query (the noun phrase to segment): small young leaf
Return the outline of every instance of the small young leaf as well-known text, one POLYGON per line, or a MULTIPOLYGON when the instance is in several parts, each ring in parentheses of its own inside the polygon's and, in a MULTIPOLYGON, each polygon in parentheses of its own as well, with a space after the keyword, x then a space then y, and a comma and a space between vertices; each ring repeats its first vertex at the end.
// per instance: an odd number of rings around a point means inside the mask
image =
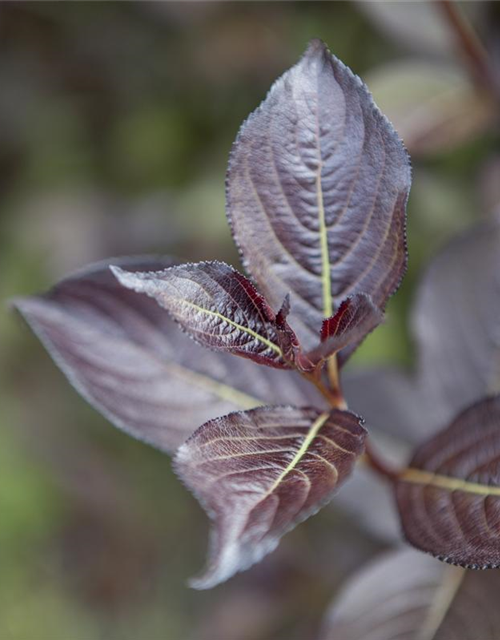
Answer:
POLYGON ((365 431, 353 413, 335 410, 330 413, 322 413, 316 409, 279 406, 271 406, 232 414, 207 422, 178 450, 175 460, 176 472, 199 500, 214 522, 208 567, 205 574, 191 583, 197 588, 209 588, 256 563, 273 550, 286 532, 315 512, 328 501, 351 472, 358 456, 362 453, 365 431))
POLYGON ((189 335, 201 345, 212 349, 230 352, 276 368, 291 368, 285 360, 276 326, 276 316, 265 300, 247 278, 225 263, 215 261, 176 266, 163 271, 146 273, 129 273, 117 267, 112 267, 113 272, 123 286, 151 297, 164 307, 189 335))
POLYGON ((410 169, 407 155, 400 140, 387 120, 376 107, 366 86, 319 41, 313 40, 300 61, 275 83, 266 99, 244 124, 233 147, 227 178, 227 209, 234 236, 248 270, 272 306, 278 306, 286 294, 291 291, 292 323, 305 347, 313 349, 322 320, 331 316, 346 295, 362 292, 369 294, 380 310, 398 286, 406 267, 405 228, 405 207, 410 185, 410 169))
POLYGON ((340 351, 339 358, 340 364, 344 364, 355 348, 363 338, 382 322, 383 314, 381 310, 374 305, 370 297, 365 294, 356 294, 347 298, 342 302, 335 315, 323 321, 321 332, 321 344, 310 352, 307 356, 314 362, 327 359, 332 355, 340 351))
POLYGON ((471 568, 494 568, 500 566, 500 396, 481 401, 465 410, 450 426, 418 448, 409 465, 396 483, 395 489, 398 507, 405 535, 409 542, 418 548, 450 563, 471 568))
MULTIPOLYGON (((297 374, 255 366, 251 362, 221 353, 205 351, 184 335, 157 303, 120 285, 110 271, 108 262, 92 265, 85 270, 60 282, 48 294, 18 299, 15 304, 70 381, 80 394, 117 426, 135 437, 168 452, 174 451, 203 422, 228 411, 256 406, 274 401, 325 406, 319 394, 297 374)), ((123 258, 117 263, 129 270, 158 270, 173 265, 173 260, 152 258, 123 258)))
POLYGON ((389 553, 371 563, 354 575, 335 600, 323 626, 320 640, 496 640, 500 635, 500 612, 498 606, 498 594, 500 587, 500 574, 496 572, 469 572, 457 567, 445 566, 426 556, 409 549, 389 553))

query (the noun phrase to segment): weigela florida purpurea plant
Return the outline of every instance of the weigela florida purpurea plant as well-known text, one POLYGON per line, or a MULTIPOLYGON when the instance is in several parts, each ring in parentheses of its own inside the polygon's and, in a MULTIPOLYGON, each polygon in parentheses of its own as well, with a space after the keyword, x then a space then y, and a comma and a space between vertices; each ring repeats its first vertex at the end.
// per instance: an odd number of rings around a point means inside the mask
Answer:
POLYGON ((227 180, 227 214, 249 278, 220 261, 180 264, 168 258, 125 258, 95 265, 60 282, 48 294, 16 300, 16 305, 76 389, 119 428, 173 455, 175 471, 204 507, 213 523, 207 571, 191 583, 198 588, 209 588, 256 563, 276 547, 282 535, 326 504, 351 473, 360 455, 387 480, 395 495, 405 536, 415 547, 465 567, 494 567, 500 565, 500 439, 498 435, 500 400, 492 396, 466 409, 445 429, 416 449, 407 467, 392 469, 372 452, 362 420, 347 408, 340 382, 342 367, 365 336, 381 322, 387 300, 397 289, 406 269, 405 212, 411 178, 408 155, 391 125, 376 107, 366 86, 319 41, 312 41, 301 60, 274 84, 263 104, 244 122, 231 152, 227 180))

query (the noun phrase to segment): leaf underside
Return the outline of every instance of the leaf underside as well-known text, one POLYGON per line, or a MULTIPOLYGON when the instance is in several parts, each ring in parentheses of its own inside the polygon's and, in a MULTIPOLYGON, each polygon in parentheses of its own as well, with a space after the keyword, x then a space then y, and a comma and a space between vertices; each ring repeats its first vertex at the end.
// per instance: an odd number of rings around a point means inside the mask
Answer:
POLYGON ((207 422, 178 450, 174 463, 178 475, 199 500, 213 521, 208 567, 205 574, 190 583, 197 588, 209 588, 256 563, 276 547, 282 535, 312 514, 331 499, 334 492, 350 474, 357 458, 363 450, 365 431, 353 413, 334 410, 330 413, 322 413, 316 409, 279 406, 270 406, 232 414, 207 422))
MULTIPOLYGON (((202 423, 220 414, 273 402, 325 405, 314 388, 293 372, 282 372, 265 367, 259 367, 247 360, 204 350, 183 334, 156 302, 121 286, 109 270, 109 262, 102 262, 62 281, 45 295, 18 299, 14 303, 77 391, 113 423, 131 435, 171 453, 202 423)), ((127 270, 161 270, 173 265, 173 260, 149 257, 112 260, 127 270)))
POLYGON ((495 568, 500 566, 500 396, 481 401, 466 410, 447 428, 418 448, 406 470, 395 486, 397 503, 405 536, 411 544, 447 562, 465 567, 477 569, 495 568))
POLYGON ((274 84, 266 99, 244 124, 232 149, 227 179, 227 210, 234 237, 241 251, 245 266, 273 307, 280 304, 287 292, 291 295, 291 323, 306 348, 313 348, 322 320, 331 316, 346 296, 360 292, 371 296, 375 305, 381 309, 398 286, 406 267, 405 226, 405 207, 411 179, 407 154, 392 127, 376 107, 365 85, 318 41, 313 41, 300 61, 274 84))
POLYGON ((500 572, 469 572, 457 567, 442 565, 429 557, 409 549, 388 553, 355 574, 342 590, 327 616, 320 636, 321 640, 494 640, 500 637, 500 612, 498 606, 498 593, 500 589, 500 572))

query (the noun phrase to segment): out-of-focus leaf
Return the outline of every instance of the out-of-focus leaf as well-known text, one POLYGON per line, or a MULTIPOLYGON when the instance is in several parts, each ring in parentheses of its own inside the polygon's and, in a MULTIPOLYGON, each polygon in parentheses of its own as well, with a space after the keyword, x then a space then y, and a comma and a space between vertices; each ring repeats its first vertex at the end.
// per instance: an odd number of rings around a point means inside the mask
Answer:
POLYGON ((470 572, 460 568, 441 564, 428 556, 407 549, 386 554, 359 571, 344 587, 327 616, 321 635, 321 640, 495 640, 500 636, 500 613, 497 605, 500 577, 499 572, 470 572))
POLYGON ((416 339, 419 357, 417 374, 422 400, 431 406, 434 418, 429 425, 422 428, 422 437, 450 422, 461 410, 484 397, 500 392, 500 217, 480 224, 457 237, 438 256, 427 271, 420 285, 413 314, 413 331, 416 339))
MULTIPOLYGON (((393 368, 375 369, 349 374, 343 379, 343 389, 350 408, 365 418, 372 438, 378 434, 387 435, 401 452, 420 442, 448 424, 463 408, 499 390, 500 370, 500 226, 498 219, 492 219, 477 226, 454 239, 436 258, 422 279, 413 312, 418 364, 415 374, 393 368)), ((394 525, 394 508, 389 505, 383 492, 385 487, 357 473, 338 499, 344 507, 355 514, 376 536, 394 540, 398 532, 394 525), (366 502, 378 507, 366 510, 366 502)), ((404 463, 404 457, 398 456, 398 463, 404 463)), ((388 450, 385 442, 382 450, 388 450)))
MULTIPOLYGON (((337 497, 333 506, 341 508, 358 522, 360 527, 376 539, 385 543, 401 545, 404 543, 401 533, 400 519, 392 492, 388 488, 387 483, 380 478, 374 477, 373 471, 366 465, 360 462, 354 474, 343 490, 337 497)), ((367 429, 372 449, 381 454, 386 462, 394 468, 400 468, 405 465, 410 454, 410 448, 408 443, 382 429, 374 430, 371 423, 367 429)), ((362 387, 368 392, 369 386, 362 387)))
POLYGON ((489 157, 482 167, 479 176, 478 186, 480 193, 483 210, 488 213, 500 215, 500 152, 489 157))
POLYGON ((478 225, 455 238, 434 260, 422 279, 411 316, 417 351, 417 369, 414 377, 397 370, 376 370, 347 377, 343 384, 350 406, 372 425, 410 442, 418 442, 449 423, 461 410, 484 397, 500 391, 500 218, 494 218, 478 225))
POLYGON ((341 351, 339 359, 342 365, 364 337, 380 324, 383 318, 383 314, 379 308, 374 305, 370 297, 365 294, 356 294, 345 299, 339 307, 335 315, 323 321, 321 332, 321 344, 308 354, 312 361, 326 359, 335 353, 341 351))
MULTIPOLYGON (((15 304, 78 392, 117 426, 134 436, 166 451, 174 451, 201 423, 222 413, 274 401, 325 406, 313 388, 292 372, 278 372, 229 355, 204 351, 180 331, 156 302, 121 286, 111 272, 107 262, 94 265, 79 273, 60 282, 46 295, 17 299, 15 304)), ((113 262, 129 270, 157 270, 173 265, 173 260, 150 258, 126 258, 113 262)))
POLYGON ((398 507, 405 535, 409 542, 418 548, 450 563, 472 568, 494 568, 500 566, 500 395, 480 402, 465 410, 450 426, 419 447, 395 486, 398 507))
POLYGON ((241 250, 247 269, 271 303, 277 306, 290 291, 292 307, 292 325, 307 348, 312 348, 323 319, 330 317, 347 294, 368 293, 380 309, 399 284, 406 265, 405 232, 405 208, 410 182, 410 170, 407 154, 392 127, 375 105, 365 85, 318 41, 312 41, 303 58, 274 84, 267 98, 243 125, 231 153, 227 182, 227 208, 235 239, 241 250))
POLYGON ((397 63, 393 63, 375 70, 367 78, 367 82, 380 108, 392 122, 411 154, 430 154, 450 151, 485 131, 496 116, 496 107, 490 98, 485 94, 480 93, 461 69, 453 66, 416 60, 407 60, 397 63))
POLYGON ((346 374, 342 386, 349 405, 357 413, 367 419, 368 429, 373 428, 374 432, 388 435, 407 447, 411 444, 417 442, 437 428, 433 408, 423 402, 419 392, 419 388, 413 377, 406 372, 394 367, 384 367, 356 371, 346 374))
POLYGON ((209 588, 256 563, 276 547, 282 535, 322 507, 352 471, 356 459, 362 453, 365 431, 354 413, 335 410, 327 414, 314 409, 280 406, 270 406, 232 414, 207 422, 178 450, 175 459, 175 468, 180 477, 199 500, 214 522, 208 567, 204 575, 191 582, 196 588, 209 588))
POLYGON ((225 263, 214 261, 182 265, 155 272, 128 272, 118 267, 110 267, 122 286, 140 293, 145 293, 166 309, 187 333, 201 345, 215 350, 233 353, 276 368, 290 368, 284 359, 276 324, 276 316, 265 300, 247 278, 225 263))
POLYGON ((454 56, 454 35, 449 28, 448 24, 443 20, 438 7, 432 3, 424 2, 402 2, 394 3, 381 0, 372 0, 368 2, 360 0, 356 0, 357 6, 374 24, 384 34, 406 48, 421 54, 437 54, 443 56, 454 56))

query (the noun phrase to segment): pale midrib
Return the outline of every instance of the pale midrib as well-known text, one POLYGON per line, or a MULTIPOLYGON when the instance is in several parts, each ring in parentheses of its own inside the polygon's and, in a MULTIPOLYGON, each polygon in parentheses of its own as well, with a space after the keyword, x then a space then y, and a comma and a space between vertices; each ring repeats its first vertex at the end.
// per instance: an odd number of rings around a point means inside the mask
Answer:
POLYGON ((330 415, 327 413, 322 413, 312 425, 300 448, 298 450, 293 459, 279 476, 269 490, 265 494, 264 498, 273 493, 285 478, 298 464, 303 457, 307 452, 312 442, 321 428, 327 420, 330 415))
POLYGON ((467 571, 461 567, 449 566, 445 566, 441 582, 419 633, 416 640, 434 640, 453 602, 467 571))
POLYGON ((319 227, 322 265, 322 284, 323 306, 323 314, 325 318, 332 316, 333 312, 333 308, 331 292, 331 282, 330 263, 328 241, 323 195, 321 178, 322 170, 322 163, 320 162, 316 179, 316 183, 318 206, 319 227))
POLYGON ((218 318, 226 322, 231 325, 256 339, 269 348, 276 352, 281 357, 283 357, 283 353, 279 346, 251 329, 240 324, 223 315, 218 312, 211 311, 193 303, 183 300, 182 304, 192 307, 198 311, 218 318))
POLYGON ((177 364, 169 363, 168 367, 173 374, 190 382, 191 383, 212 393, 220 398, 244 409, 251 409, 264 404, 262 401, 223 383, 220 383, 209 377, 177 364))
POLYGON ((410 467, 403 471, 398 481, 400 481, 423 485, 427 485, 452 491, 461 491, 473 494, 487 496, 500 496, 500 487, 485 485, 438 474, 410 467))

